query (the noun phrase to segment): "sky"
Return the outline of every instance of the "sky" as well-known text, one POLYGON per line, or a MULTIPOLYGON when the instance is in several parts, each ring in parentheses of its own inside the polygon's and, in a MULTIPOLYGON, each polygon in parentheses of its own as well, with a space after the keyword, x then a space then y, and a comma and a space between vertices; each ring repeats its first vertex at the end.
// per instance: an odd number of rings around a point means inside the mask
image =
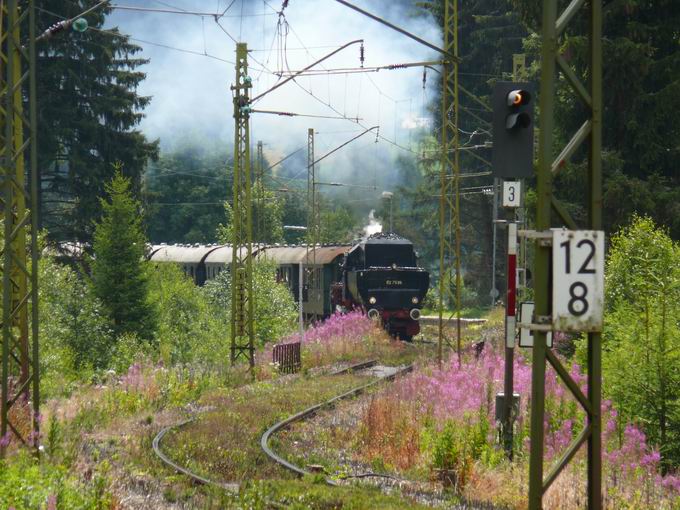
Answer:
MULTIPOLYGON (((141 11, 116 8, 107 21, 107 27, 116 26, 143 48, 143 55, 151 61, 142 70, 148 74, 137 92, 153 97, 140 128, 152 139, 160 138, 162 150, 167 151, 187 143, 197 143, 231 152, 233 144, 234 121, 230 86, 234 82, 235 40, 248 43, 250 74, 253 81, 252 97, 268 90, 282 79, 276 73, 301 69, 350 41, 364 39, 365 67, 435 60, 439 58, 436 52, 332 0, 289 0, 283 16, 279 16, 282 0, 119 0, 113 5, 161 10, 201 12, 205 16, 141 11)), ((367 73, 330 75, 324 70, 360 67, 360 45, 355 43, 316 67, 322 75, 299 78, 266 95, 253 106, 258 109, 311 115, 337 117, 333 119, 293 117, 255 113, 251 116, 251 142, 263 141, 266 159, 271 163, 306 145, 308 128, 314 128, 317 158, 370 127, 379 126, 379 137, 374 131, 359 138, 320 164, 321 179, 337 181, 350 176, 358 186, 396 180, 395 161, 400 156, 414 156, 416 136, 430 121, 426 107, 434 98, 436 73, 428 70, 427 81, 423 88, 423 67, 367 73), (360 117, 359 124, 346 119, 360 117)), ((435 44, 440 45, 441 32, 434 19, 420 12, 416 17, 406 1, 354 0, 355 4, 376 14, 435 44)), ((297 157, 303 169, 307 153, 304 149, 297 157)))

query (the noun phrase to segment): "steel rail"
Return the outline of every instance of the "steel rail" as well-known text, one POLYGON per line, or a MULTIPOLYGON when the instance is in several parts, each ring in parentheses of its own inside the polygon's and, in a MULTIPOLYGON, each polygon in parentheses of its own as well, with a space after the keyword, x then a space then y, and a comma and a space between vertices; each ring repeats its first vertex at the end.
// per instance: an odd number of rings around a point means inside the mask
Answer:
MULTIPOLYGON (((311 473, 287 461, 275 453, 268 444, 271 436, 277 432, 286 428, 295 422, 300 421, 314 414, 321 409, 335 405, 339 401, 362 394, 368 389, 382 382, 391 380, 400 375, 410 372, 414 367, 412 364, 402 368, 393 374, 388 375, 339 395, 328 400, 310 407, 279 422, 270 427, 261 437, 261 446, 265 454, 271 459, 285 468, 301 476, 312 474, 311 473)), ((328 485, 335 486, 339 485, 336 481, 326 476, 325 480, 328 485)))
POLYGON ((162 462, 171 467, 176 471, 179 472, 204 485, 208 485, 217 486, 227 490, 237 492, 239 489, 239 483, 224 483, 211 480, 204 477, 178 464, 164 454, 160 447, 160 443, 164 436, 170 431, 174 429, 178 429, 196 421, 196 415, 177 424, 163 428, 154 438, 152 444, 153 450, 162 462))
MULTIPOLYGON (((196 482, 203 485, 218 487, 233 492, 238 492, 240 484, 232 482, 220 482, 208 479, 175 462, 162 451, 161 442, 167 433, 184 427, 196 421, 198 414, 173 425, 165 427, 159 431, 152 441, 152 448, 157 457, 165 464, 177 472, 182 473, 196 482)), ((377 365, 377 360, 370 360, 358 363, 331 373, 331 376, 339 375, 371 367, 377 365)))

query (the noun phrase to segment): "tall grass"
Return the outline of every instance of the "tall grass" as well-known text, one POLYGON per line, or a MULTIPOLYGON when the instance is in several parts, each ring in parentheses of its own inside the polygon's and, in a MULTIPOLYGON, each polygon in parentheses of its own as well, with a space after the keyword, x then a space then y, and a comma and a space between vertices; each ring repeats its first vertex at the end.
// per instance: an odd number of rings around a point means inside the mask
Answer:
MULTIPOLYGON (((404 471, 429 471, 431 477, 446 481, 446 476, 452 477, 457 490, 464 494, 468 483, 471 496, 479 497, 479 480, 484 478, 490 487, 497 487, 497 494, 484 491, 484 499, 521 505, 526 489, 526 476, 516 477, 517 469, 528 471, 531 366, 524 357, 516 356, 514 364, 515 389, 522 399, 515 430, 516 469, 507 464, 499 444, 494 406, 495 393, 503 391, 504 358, 499 351, 486 347, 479 357, 467 356, 461 364, 455 358, 441 369, 433 365, 424 365, 374 398, 365 410, 357 437, 359 456, 369 463, 379 455, 388 466, 404 471), (514 499, 506 497, 508 493, 515 494, 514 499)), ((680 503, 680 477, 673 474, 661 475, 659 452, 648 444, 644 434, 636 424, 623 422, 609 400, 602 403, 603 443, 603 480, 608 508, 676 508, 680 503)), ((584 412, 552 371, 546 373, 545 458, 546 469, 560 456, 585 425, 584 412)), ((585 456, 582 450, 575 459, 575 468, 566 471, 546 495, 552 508, 577 508, 585 483, 573 481, 585 474, 585 456)), ((586 391, 586 379, 578 365, 574 364, 569 368, 573 379, 586 391)))

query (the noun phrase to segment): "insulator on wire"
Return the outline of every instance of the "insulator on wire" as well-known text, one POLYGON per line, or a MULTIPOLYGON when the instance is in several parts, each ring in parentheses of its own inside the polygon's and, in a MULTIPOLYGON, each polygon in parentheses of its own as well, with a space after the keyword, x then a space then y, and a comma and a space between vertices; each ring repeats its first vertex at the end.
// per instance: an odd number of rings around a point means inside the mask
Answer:
POLYGON ((363 69, 364 66, 365 58, 365 51, 363 43, 362 43, 360 47, 360 65, 363 69))
POLYGON ((427 68, 424 67, 423 70, 423 80, 422 78, 423 87, 424 91, 426 89, 427 73, 427 68))

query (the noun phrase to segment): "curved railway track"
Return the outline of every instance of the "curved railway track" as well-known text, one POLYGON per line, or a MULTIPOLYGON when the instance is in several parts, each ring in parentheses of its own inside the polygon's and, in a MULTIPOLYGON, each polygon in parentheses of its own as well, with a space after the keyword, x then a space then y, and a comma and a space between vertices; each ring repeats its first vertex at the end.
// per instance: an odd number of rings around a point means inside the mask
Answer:
MULTIPOLYGON (((275 424, 264 433, 261 438, 261 446, 263 450, 271 459, 285 468, 301 476, 311 473, 287 461, 275 453, 269 446, 269 441, 272 435, 281 430, 283 430, 295 422, 303 420, 313 415, 320 410, 334 405, 338 402, 345 399, 357 396, 374 386, 382 382, 391 380, 412 370, 414 365, 410 365, 397 369, 394 373, 381 377, 376 380, 339 395, 319 404, 314 405, 275 424)), ((331 485, 339 485, 333 480, 326 476, 326 482, 331 485)))
MULTIPOLYGON (((198 417, 200 413, 183 421, 170 426, 166 427, 159 431, 152 441, 152 449, 161 462, 170 468, 185 475, 197 483, 221 488, 229 491, 238 492, 240 485, 235 482, 220 482, 209 479, 179 464, 166 455, 162 450, 161 446, 161 442, 168 433, 182 428, 194 422, 198 417)), ((368 384, 312 407, 317 409, 328 406, 333 402, 349 397, 351 393, 358 394, 364 391, 367 387, 386 379, 382 378, 368 384)), ((353 372, 371 367, 377 364, 376 359, 364 362, 358 363, 332 373, 331 375, 341 375, 349 372, 353 372)), ((311 408, 293 416, 300 420, 299 415, 309 416, 311 408)), ((265 448, 265 453, 271 457, 270 453, 265 448)))

